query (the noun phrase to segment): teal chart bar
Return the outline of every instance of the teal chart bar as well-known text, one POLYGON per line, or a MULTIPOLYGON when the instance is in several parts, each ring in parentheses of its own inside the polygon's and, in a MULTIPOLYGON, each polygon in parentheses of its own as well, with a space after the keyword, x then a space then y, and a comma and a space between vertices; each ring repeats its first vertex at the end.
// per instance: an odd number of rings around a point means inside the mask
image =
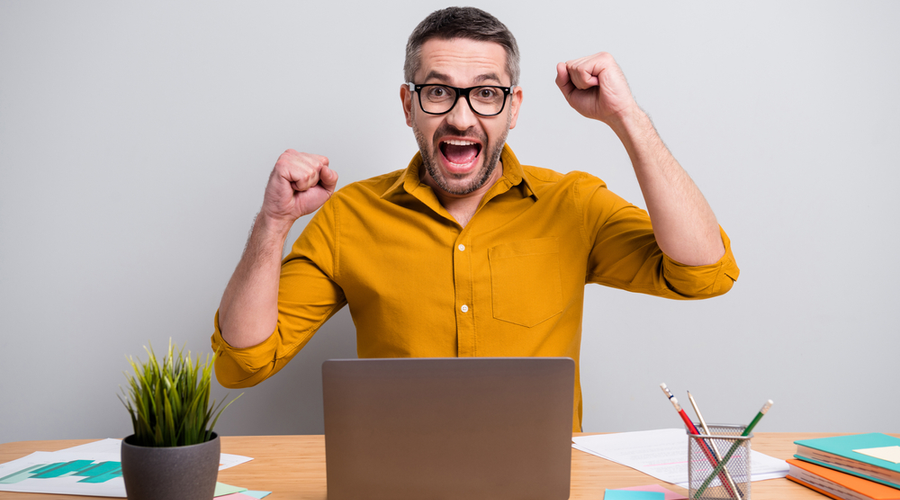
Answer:
POLYGON ((0 478, 0 484, 14 484, 34 476, 33 471, 46 467, 46 464, 40 464, 38 465, 34 465, 0 478))
POLYGON ((54 464, 46 468, 35 471, 35 475, 32 477, 43 479, 60 477, 70 475, 75 475, 82 470, 90 467, 94 462, 90 460, 78 460, 64 463, 54 464))
POLYGON ((29 479, 46 479, 72 476, 85 478, 77 482, 90 483, 101 483, 121 476, 121 463, 116 461, 97 462, 90 460, 74 460, 76 461, 34 465, 0 478, 0 484, 14 484, 29 479))

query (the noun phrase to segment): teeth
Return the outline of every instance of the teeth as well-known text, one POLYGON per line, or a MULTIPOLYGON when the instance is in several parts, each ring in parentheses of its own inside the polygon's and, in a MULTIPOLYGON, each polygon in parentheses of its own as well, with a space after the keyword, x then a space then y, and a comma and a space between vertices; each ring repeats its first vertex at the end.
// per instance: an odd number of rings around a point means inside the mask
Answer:
POLYGON ((451 145, 460 146, 470 146, 478 144, 476 143, 471 141, 457 140, 448 140, 443 142, 451 145))

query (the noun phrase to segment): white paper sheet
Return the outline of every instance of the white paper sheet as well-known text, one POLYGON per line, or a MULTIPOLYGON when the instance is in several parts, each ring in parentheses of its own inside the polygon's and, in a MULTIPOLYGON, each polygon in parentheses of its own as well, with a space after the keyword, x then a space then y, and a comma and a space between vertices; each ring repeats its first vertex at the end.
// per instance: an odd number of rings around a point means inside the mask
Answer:
MULTIPOLYGON (((126 497, 124 482, 121 477, 120 456, 121 441, 116 439, 106 439, 54 452, 45 452, 39 451, 25 457, 0 465, 0 491, 29 492, 114 497, 126 497), (78 461, 78 467, 69 467, 71 471, 65 474, 50 473, 51 477, 34 478, 34 471, 52 464, 65 464, 78 461), (107 474, 97 475, 98 469, 89 469, 95 465, 100 465, 109 462, 107 474)), ((221 454, 219 471, 252 460, 252 458, 238 455, 221 454)))
MULTIPOLYGON (((662 429, 656 430, 619 433, 577 437, 573 438, 574 448, 630 467, 664 481, 688 488, 688 438, 684 429, 662 429)), ((763 454, 753 450, 751 442, 751 468, 753 481, 783 477, 788 474, 789 468, 787 462, 763 454)))

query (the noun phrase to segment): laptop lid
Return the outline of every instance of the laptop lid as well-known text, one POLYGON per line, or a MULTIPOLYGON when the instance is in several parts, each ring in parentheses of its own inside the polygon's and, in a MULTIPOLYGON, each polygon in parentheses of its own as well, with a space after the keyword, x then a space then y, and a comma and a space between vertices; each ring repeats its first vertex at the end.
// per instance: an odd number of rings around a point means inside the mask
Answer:
POLYGON ((323 362, 324 415, 328 500, 519 499, 569 499, 574 375, 574 362, 568 358, 405 358, 336 360, 323 362))

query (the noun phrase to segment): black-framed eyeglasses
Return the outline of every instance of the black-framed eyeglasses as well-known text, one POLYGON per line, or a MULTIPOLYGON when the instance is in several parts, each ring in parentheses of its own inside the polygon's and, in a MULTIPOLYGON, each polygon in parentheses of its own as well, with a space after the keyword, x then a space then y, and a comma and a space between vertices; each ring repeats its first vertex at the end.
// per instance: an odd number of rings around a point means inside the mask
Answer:
POLYGON ((440 84, 428 84, 420 85, 412 82, 408 82, 409 91, 418 93, 418 100, 422 111, 428 114, 437 115, 445 114, 451 111, 459 99, 464 96, 474 114, 482 116, 495 116, 501 113, 505 106, 506 99, 513 87, 495 86, 490 85, 465 88, 461 88, 440 84))

